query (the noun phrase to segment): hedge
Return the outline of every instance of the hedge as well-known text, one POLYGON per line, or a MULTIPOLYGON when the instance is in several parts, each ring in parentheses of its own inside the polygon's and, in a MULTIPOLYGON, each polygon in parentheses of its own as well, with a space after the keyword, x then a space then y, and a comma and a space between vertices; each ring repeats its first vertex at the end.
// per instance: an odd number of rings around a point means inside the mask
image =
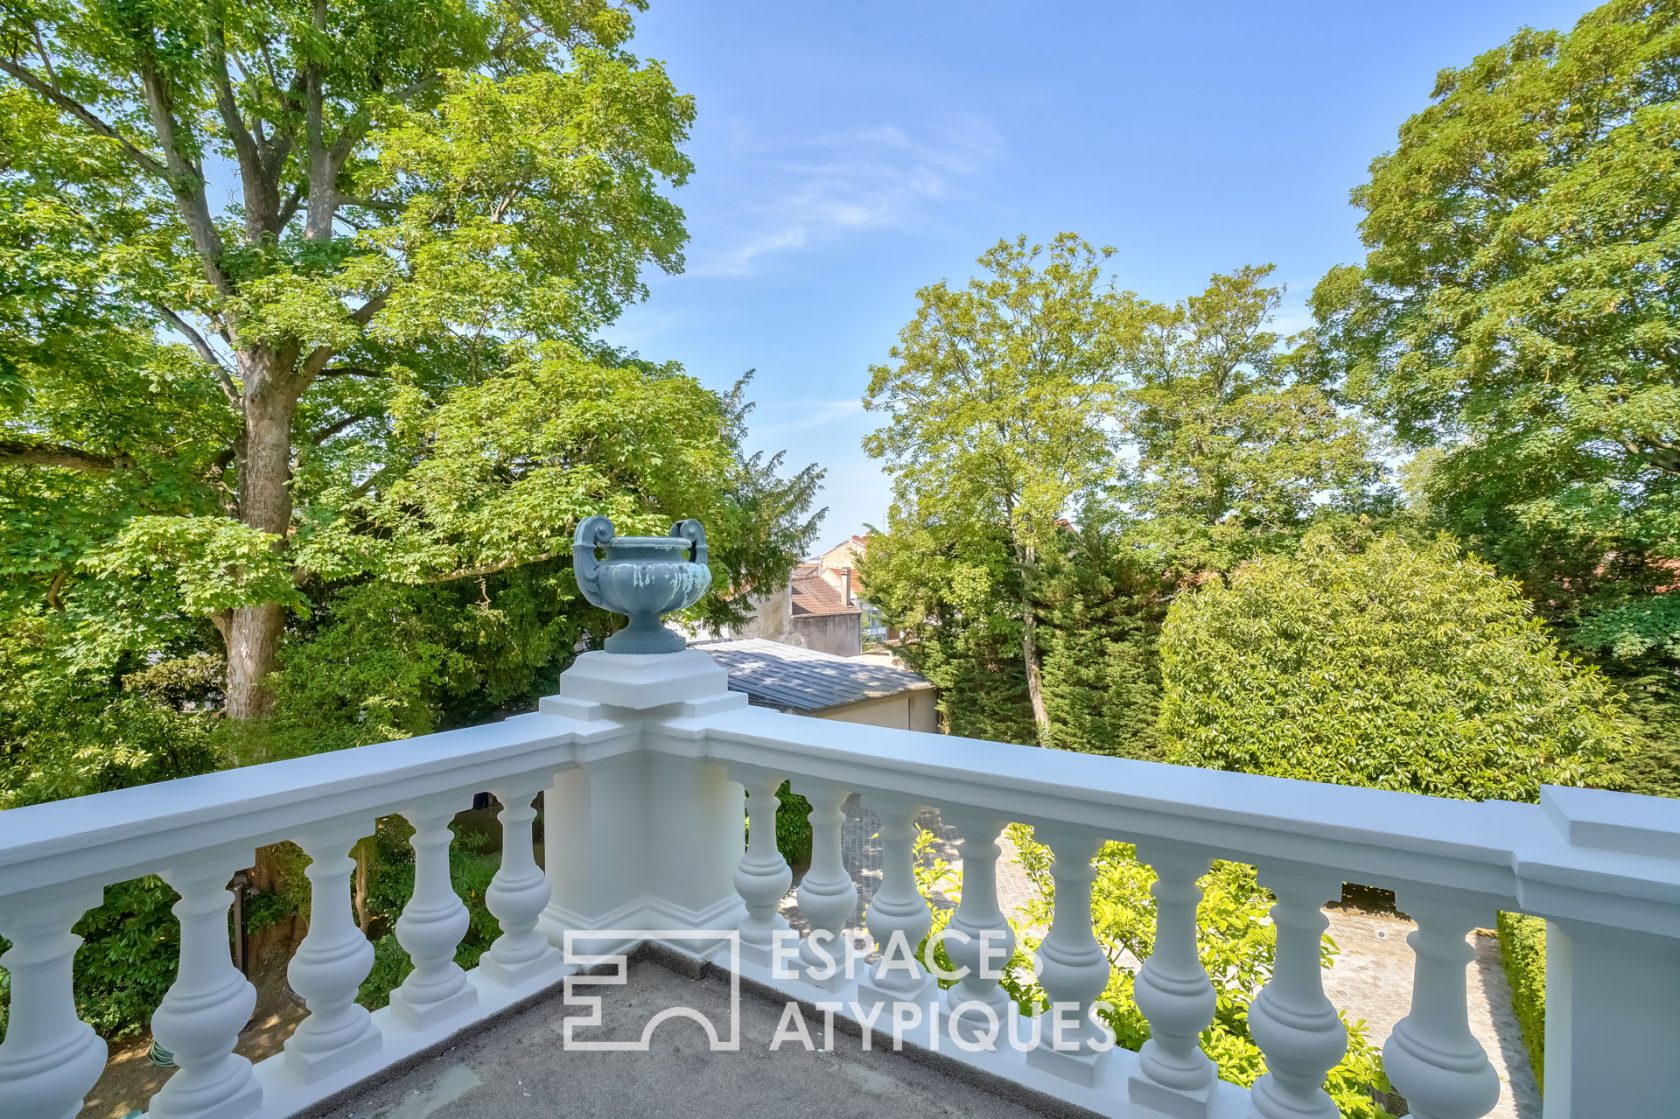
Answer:
POLYGON ((1546 949, 1545 921, 1536 917, 1502 912, 1497 915, 1497 931, 1503 965, 1511 986, 1513 1010, 1519 1024, 1537 1084, 1543 1086, 1546 949))

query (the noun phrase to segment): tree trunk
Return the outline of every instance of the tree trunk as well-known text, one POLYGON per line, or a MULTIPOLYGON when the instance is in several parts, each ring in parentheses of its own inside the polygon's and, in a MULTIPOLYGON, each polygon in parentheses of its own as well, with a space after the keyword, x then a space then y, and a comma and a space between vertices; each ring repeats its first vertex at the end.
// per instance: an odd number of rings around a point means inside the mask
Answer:
MULTIPOLYGON (((238 504, 241 523, 277 535, 276 548, 288 533, 292 509, 290 489, 291 424, 298 394, 284 383, 291 378, 290 362, 268 350, 239 355, 245 389, 245 431, 238 459, 238 504)), ((234 719, 250 719, 269 715, 274 700, 266 679, 276 666, 284 620, 283 607, 276 602, 234 608, 227 630, 226 713, 234 719)))
POLYGON ((1036 622, 1029 596, 1023 595, 1022 601, 1023 617, 1023 638, 1022 645, 1028 692, 1036 730, 1036 745, 1043 746, 1048 742, 1050 725, 1043 694, 1042 674, 1039 663, 1036 636, 1036 622))
POLYGON ((1016 544, 1016 557, 1021 576, 1022 650, 1029 698, 1035 725, 1035 745, 1044 746, 1048 744, 1050 724, 1043 695, 1043 685, 1037 645, 1037 625, 1032 600, 1036 569, 1036 549, 1030 544, 1016 544))

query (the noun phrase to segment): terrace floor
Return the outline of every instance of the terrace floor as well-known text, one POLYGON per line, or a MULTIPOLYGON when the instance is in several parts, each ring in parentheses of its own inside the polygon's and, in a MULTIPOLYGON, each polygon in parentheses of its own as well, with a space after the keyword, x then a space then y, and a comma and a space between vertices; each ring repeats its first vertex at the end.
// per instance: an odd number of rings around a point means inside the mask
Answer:
MULTIPOLYGON (((500 1017, 374 1087, 307 1113, 310 1119, 543 1119, 556 1115, 626 1119, 680 1116, 785 1119, 801 1116, 872 1119, 889 1113, 933 1119, 1020 1119, 1069 1112, 1035 1110, 1029 1102, 995 1093, 990 1085, 891 1051, 865 1050, 859 1037, 835 1031, 832 1052, 791 1043, 770 1051, 784 1003, 741 991, 739 1051, 714 1053, 699 1025, 679 1018, 658 1025, 647 1052, 562 1052, 564 1021, 584 1008, 566 1006, 558 987, 519 1010, 500 1017)), ((722 1024, 731 1002, 729 983, 714 970, 695 979, 646 957, 631 962, 626 986, 588 989, 602 999, 602 1025, 576 1030, 578 1039, 634 1041, 653 1014, 670 1006, 690 1006, 722 1024)))

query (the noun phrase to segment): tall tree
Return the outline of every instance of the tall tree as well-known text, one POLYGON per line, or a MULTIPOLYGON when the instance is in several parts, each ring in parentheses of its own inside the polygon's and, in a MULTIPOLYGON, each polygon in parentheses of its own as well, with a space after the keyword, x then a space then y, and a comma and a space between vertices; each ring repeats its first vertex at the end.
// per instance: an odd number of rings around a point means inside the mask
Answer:
POLYGON ((1508 42, 1438 76, 1429 106, 1402 125, 1396 150, 1373 161, 1370 180, 1353 193, 1368 253, 1362 266, 1333 270, 1313 293, 1323 350, 1343 362, 1351 389, 1389 422, 1405 445, 1432 450, 1418 474, 1429 513, 1513 575, 1552 618, 1621 668, 1623 681, 1648 704, 1675 710, 1679 613, 1666 602, 1680 548, 1680 165, 1680 4, 1616 0, 1589 13, 1569 32, 1522 30, 1508 42))
POLYGON ((904 636, 898 651, 913 668, 937 686, 943 725, 949 734, 1027 744, 1038 740, 1021 652, 1020 573, 1006 529, 1001 524, 981 525, 920 516, 915 508, 893 504, 885 531, 870 536, 870 547, 858 566, 866 599, 889 617, 904 636))
POLYGON ((1274 266, 1246 266, 1229 275, 1214 275, 1204 291, 1172 307, 1153 307, 1151 325, 1133 359, 1136 387, 1129 395, 1129 428, 1140 462, 1133 494, 1142 530, 1172 566, 1188 571, 1225 570, 1251 554, 1290 548, 1314 516, 1327 508, 1353 509, 1365 503, 1378 476, 1368 440, 1358 421, 1339 410, 1326 386, 1316 379, 1326 366, 1284 346, 1271 325, 1284 289, 1266 284, 1274 266))
POLYGON ((983 273, 959 289, 942 281, 919 290, 917 315, 901 331, 887 363, 872 367, 865 407, 885 414, 886 425, 865 439, 866 452, 885 461, 901 514, 939 527, 943 537, 1001 535, 1006 544, 1014 600, 1011 612, 1038 742, 1045 743, 1049 730, 1034 604, 1041 556, 1082 499, 1110 490, 1117 482, 1121 356, 1140 328, 1136 299, 1103 277, 1103 263, 1114 250, 1094 248, 1072 233, 1060 234, 1047 245, 1029 244, 1024 236, 1000 242, 978 258, 983 273))
POLYGON ((216 591, 197 600, 226 645, 226 711, 242 718, 268 711, 285 610, 311 571, 343 569, 343 556, 324 557, 347 502, 382 497, 415 448, 393 417, 521 361, 547 360, 557 342, 579 343, 641 292, 641 266, 681 267, 682 215, 659 191, 691 170, 680 148, 694 111, 657 64, 642 63, 624 48, 639 0, 418 0, 398 6, 361 0, 143 0, 29 0, 0 14, 0 248, 7 256, 0 293, 0 465, 35 472, 8 497, 52 530, 6 544, 14 566, 36 572, 42 598, 59 603, 80 559, 73 538, 93 520, 112 530, 145 513, 142 526, 116 538, 119 551, 181 553, 220 573, 216 591), (332 445, 348 437, 366 453, 331 477, 332 445))

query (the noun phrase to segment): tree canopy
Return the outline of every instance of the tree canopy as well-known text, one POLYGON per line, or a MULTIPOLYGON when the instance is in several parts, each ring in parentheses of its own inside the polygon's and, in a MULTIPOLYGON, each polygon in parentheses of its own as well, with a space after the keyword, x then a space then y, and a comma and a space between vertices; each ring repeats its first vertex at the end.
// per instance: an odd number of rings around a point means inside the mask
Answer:
POLYGON ((1367 250, 1363 265, 1332 270, 1312 296, 1324 353, 1342 365, 1350 394, 1390 427, 1404 449, 1424 449, 1414 479, 1426 516, 1513 576, 1568 641, 1612 671, 1644 718, 1650 748, 1661 750, 1679 730, 1675 611, 1666 600, 1680 546, 1680 280, 1675 268, 1680 124, 1673 59, 1680 54, 1680 7, 1615 0, 1587 13, 1570 32, 1521 30, 1508 42, 1438 76, 1429 105, 1400 126, 1398 147, 1372 162, 1370 179, 1353 193, 1367 250))
POLYGON ((167 751, 188 770, 217 763, 185 725, 210 714, 273 717, 273 728, 227 738, 242 756, 367 740, 485 717, 547 689, 577 643, 612 624, 581 601, 569 576, 569 536, 580 517, 606 511, 627 531, 664 530, 675 517, 700 516, 712 534, 715 590, 697 613, 730 618, 734 589, 775 580, 809 542, 816 469, 781 476, 780 461, 745 452, 746 384, 719 395, 681 370, 603 347, 598 330, 644 292, 643 268, 681 269, 684 216, 667 195, 692 169, 682 149, 694 108, 662 69, 626 49, 637 5, 594 0, 431 0, 407 5, 40 0, 0 14, 0 469, 0 673, 10 796, 27 799, 168 774, 167 751), (291 743, 255 745, 277 727, 291 743), (98 738, 123 745, 94 760, 98 738))
POLYGON ((1132 358, 1126 433, 1139 458, 1133 492, 1138 528, 1168 565, 1183 571, 1224 570, 1240 559, 1265 551, 1289 550, 1309 522, 1326 510, 1363 509, 1379 499, 1377 465, 1361 422, 1342 413, 1324 382, 1322 364, 1307 360, 1269 327, 1285 293, 1266 283, 1274 268, 1266 264, 1211 277, 1207 289, 1172 306, 1151 308, 1150 324, 1132 358))
MULTIPOLYGON (((598 0, 431 0, 407 5, 39 0, 0 15, 1 247, 9 263, 0 288, 0 500, 33 531, 8 535, 5 563, 16 587, 49 609, 78 609, 93 625, 123 591, 89 585, 170 565, 139 592, 154 598, 147 623, 167 615, 154 600, 176 582, 178 616, 213 623, 226 650, 225 709, 237 718, 269 712, 286 610, 301 608, 311 581, 378 569, 391 521, 412 532, 444 505, 426 498, 451 451, 428 441, 450 419, 458 446, 492 433, 462 429, 464 389, 486 403, 531 387, 539 371, 595 363, 594 390, 608 396, 653 372, 601 352, 588 339, 642 290, 642 267, 681 268, 682 212, 661 192, 690 173, 681 147, 694 111, 660 67, 626 51, 633 8, 598 0)), ((472 545, 396 562, 419 579, 525 560, 544 549, 532 537, 559 534, 563 506, 508 498, 484 513, 472 545)), ((506 448, 495 467, 526 499, 563 465, 550 447, 506 448)))
POLYGON ((1047 245, 1029 245, 1025 237, 1001 241, 978 258, 983 273, 959 289, 941 281, 919 290, 917 316, 903 328, 886 364, 873 366, 865 407, 884 413, 886 423, 864 442, 869 455, 883 459, 894 486, 893 532, 936 529, 951 540, 998 531, 1007 551, 1005 566, 1015 594, 1009 625, 1017 640, 1038 742, 1049 730, 1032 598, 1042 552, 1053 545, 1061 523, 1074 506, 1110 491, 1118 480, 1117 447, 1121 357, 1141 326, 1134 297, 1109 283, 1101 266, 1113 250, 1096 248, 1066 232, 1047 245))

